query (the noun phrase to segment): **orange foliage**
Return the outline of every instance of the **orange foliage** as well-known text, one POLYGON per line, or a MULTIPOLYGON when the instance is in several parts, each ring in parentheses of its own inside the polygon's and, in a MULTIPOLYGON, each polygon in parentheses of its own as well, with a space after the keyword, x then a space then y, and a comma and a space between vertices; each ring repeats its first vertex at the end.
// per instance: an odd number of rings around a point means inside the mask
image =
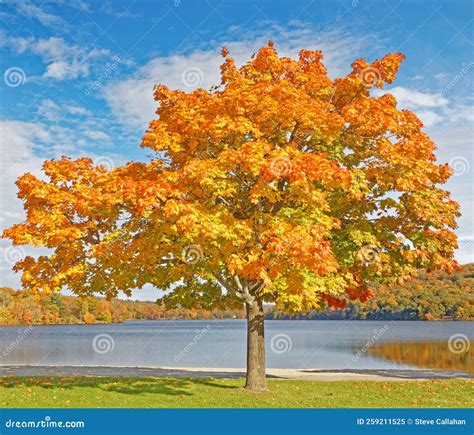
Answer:
POLYGON ((48 181, 26 174, 18 180, 19 196, 24 202, 28 218, 3 233, 15 243, 49 247, 55 252, 35 259, 29 256, 14 267, 23 271, 22 281, 25 288, 53 293, 66 285, 79 295, 100 292, 109 297, 151 284, 169 291, 165 299, 170 305, 219 307, 236 305, 253 298, 263 299, 291 312, 319 308, 325 302, 339 307, 346 296, 365 300, 371 295, 366 283, 372 280, 387 282, 412 275, 419 269, 439 269, 451 271, 458 266, 452 257, 457 244, 453 231, 459 207, 440 186, 452 174, 447 165, 436 165, 433 142, 422 130, 422 123, 413 112, 398 109, 395 98, 389 94, 376 98, 369 89, 393 82, 404 55, 395 52, 369 64, 364 59, 355 60, 351 74, 333 81, 328 77, 321 52, 302 50, 297 60, 279 57, 271 42, 239 69, 227 49, 223 49, 222 84, 209 90, 199 89, 189 93, 159 85, 153 90, 159 108, 144 137, 141 145, 157 153, 148 163, 131 163, 111 170, 94 165, 90 158, 45 161, 43 168, 48 181), (370 245, 376 252, 369 261, 360 261, 360 249, 370 245), (187 257, 191 246, 194 257, 187 257))
POLYGON ((92 314, 88 312, 86 313, 85 313, 83 317, 84 323, 89 324, 91 324, 95 322, 95 316, 92 314))

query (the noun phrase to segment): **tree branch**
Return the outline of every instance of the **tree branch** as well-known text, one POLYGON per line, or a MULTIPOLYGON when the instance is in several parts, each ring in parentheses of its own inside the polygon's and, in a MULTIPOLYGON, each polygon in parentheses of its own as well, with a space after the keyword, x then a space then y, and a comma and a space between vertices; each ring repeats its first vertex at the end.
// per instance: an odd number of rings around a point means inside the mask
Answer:
POLYGON ((243 285, 237 275, 234 275, 234 279, 236 282, 237 286, 240 290, 235 294, 238 296, 248 305, 250 305, 255 301, 255 297, 254 296, 250 294, 247 284, 243 285))

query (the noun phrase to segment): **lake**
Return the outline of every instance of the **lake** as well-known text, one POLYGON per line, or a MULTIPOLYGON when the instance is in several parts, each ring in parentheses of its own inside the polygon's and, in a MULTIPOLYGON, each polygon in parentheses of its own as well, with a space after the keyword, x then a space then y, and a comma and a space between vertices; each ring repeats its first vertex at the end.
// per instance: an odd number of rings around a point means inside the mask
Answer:
MULTIPOLYGON (((75 365, 239 368, 245 367, 246 341, 246 321, 240 320, 192 321, 165 320, 161 321, 132 321, 119 324, 34 326, 30 327, 0 327, 0 365, 75 365)), ((473 347, 470 342, 474 336, 474 322, 377 321, 321 321, 271 320, 266 322, 267 366, 273 368, 366 369, 442 368, 469 371, 473 347)))

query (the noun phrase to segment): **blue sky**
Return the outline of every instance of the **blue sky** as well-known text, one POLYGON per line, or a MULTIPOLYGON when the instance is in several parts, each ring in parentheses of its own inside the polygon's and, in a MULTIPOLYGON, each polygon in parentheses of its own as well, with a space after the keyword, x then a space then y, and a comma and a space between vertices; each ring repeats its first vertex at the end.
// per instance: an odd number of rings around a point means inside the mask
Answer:
MULTIPOLYGON (((110 2, 79 0, 14 1, 0 0, 0 138, 2 153, 0 180, 1 197, 0 224, 2 229, 23 218, 21 204, 16 198, 15 178, 27 170, 38 175, 43 159, 64 155, 93 157, 96 161, 111 167, 129 160, 145 160, 147 153, 139 148, 141 137, 155 110, 152 94, 153 85, 159 83, 187 90, 214 85, 219 81, 220 48, 225 44, 239 63, 245 62, 256 49, 272 39, 281 54, 293 56, 302 48, 323 50, 330 75, 334 78, 350 71, 351 61, 362 56, 371 61, 389 52, 401 51, 408 57, 403 63, 396 82, 387 89, 397 97, 400 106, 414 110, 425 124, 426 130, 439 146, 437 154, 440 161, 451 163, 456 172, 447 185, 461 206, 463 215, 459 222, 460 247, 457 258, 462 262, 474 261, 473 188, 473 77, 474 73, 473 30, 474 3, 470 1, 341 0, 337 1, 226 1, 172 0, 157 1, 131 0, 110 2)), ((10 270, 12 261, 31 252, 28 247, 12 248, 2 240, 0 258, 1 285, 18 287, 19 277, 10 270)), ((155 298, 156 290, 148 288, 136 294, 141 298, 155 298)))

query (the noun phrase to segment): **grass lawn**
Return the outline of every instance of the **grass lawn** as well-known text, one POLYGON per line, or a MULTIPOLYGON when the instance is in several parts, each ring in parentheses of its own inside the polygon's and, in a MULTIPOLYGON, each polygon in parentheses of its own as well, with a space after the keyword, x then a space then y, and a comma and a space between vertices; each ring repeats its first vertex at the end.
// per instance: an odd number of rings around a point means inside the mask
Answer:
POLYGON ((306 407, 472 407, 473 381, 466 380, 394 381, 390 382, 368 381, 336 381, 332 382, 275 380, 269 380, 269 393, 252 393, 242 388, 244 383, 243 379, 222 379, 202 378, 198 379, 166 378, 82 377, 0 377, 0 407, 104 407, 171 407, 306 407))

